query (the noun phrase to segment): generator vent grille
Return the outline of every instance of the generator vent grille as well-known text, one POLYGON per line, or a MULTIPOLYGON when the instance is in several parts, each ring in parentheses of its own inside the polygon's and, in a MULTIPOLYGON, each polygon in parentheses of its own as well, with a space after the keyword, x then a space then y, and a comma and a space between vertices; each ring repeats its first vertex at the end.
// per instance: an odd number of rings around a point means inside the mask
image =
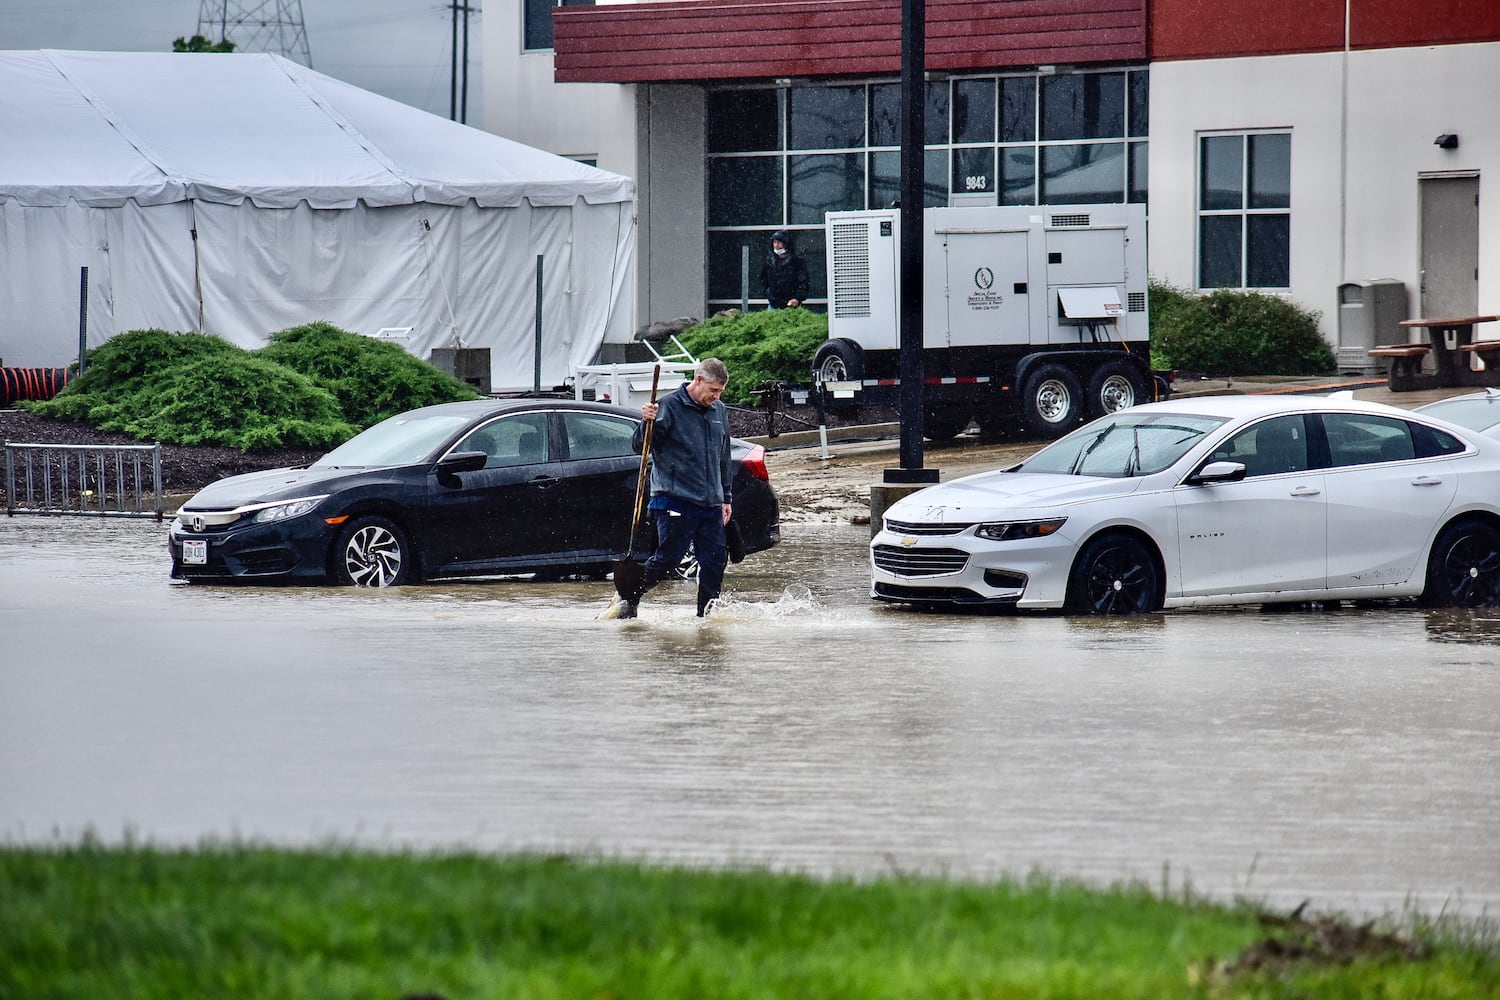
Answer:
POLYGON ((831 240, 834 316, 840 318, 868 318, 871 314, 869 232, 871 226, 866 221, 834 223, 831 240))
POLYGON ((1050 224, 1054 227, 1086 227, 1090 225, 1091 215, 1082 214, 1060 214, 1052 216, 1050 224))
POLYGON ((1147 296, 1145 292, 1128 292, 1127 307, 1129 312, 1145 312, 1147 304, 1147 296))

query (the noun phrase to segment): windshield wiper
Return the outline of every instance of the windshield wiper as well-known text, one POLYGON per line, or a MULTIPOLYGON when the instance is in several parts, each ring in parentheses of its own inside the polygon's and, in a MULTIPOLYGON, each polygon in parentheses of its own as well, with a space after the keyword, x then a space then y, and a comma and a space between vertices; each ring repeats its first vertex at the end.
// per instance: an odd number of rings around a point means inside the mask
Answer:
POLYGON ((1108 436, 1113 433, 1117 425, 1112 425, 1107 428, 1079 454, 1069 470, 1069 475, 1079 475, 1084 463, 1094 450, 1099 447, 1108 436))
POLYGON ((1125 468, 1125 475, 1132 478, 1138 474, 1140 466, 1140 454, 1139 425, 1132 425, 1133 442, 1131 450, 1127 457, 1125 468))

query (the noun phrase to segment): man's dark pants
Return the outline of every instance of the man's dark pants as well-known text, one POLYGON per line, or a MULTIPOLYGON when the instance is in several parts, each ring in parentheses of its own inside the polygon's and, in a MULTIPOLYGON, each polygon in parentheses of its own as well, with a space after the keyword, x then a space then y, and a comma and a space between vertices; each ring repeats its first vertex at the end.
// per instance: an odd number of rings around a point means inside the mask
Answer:
POLYGON ((728 556, 721 508, 716 506, 692 512, 676 512, 659 509, 653 511, 659 544, 654 554, 647 560, 645 568, 645 588, 649 588, 670 576, 682 560, 690 544, 694 549, 698 564, 698 613, 702 616, 709 601, 719 596, 728 556))

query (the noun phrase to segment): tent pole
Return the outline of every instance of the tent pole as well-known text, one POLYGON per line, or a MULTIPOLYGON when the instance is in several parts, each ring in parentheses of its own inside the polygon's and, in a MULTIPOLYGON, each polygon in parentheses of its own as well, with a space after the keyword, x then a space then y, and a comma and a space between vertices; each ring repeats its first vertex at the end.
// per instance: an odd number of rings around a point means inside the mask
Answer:
POLYGON ((89 268, 85 265, 80 268, 80 299, 78 365, 78 374, 83 376, 86 366, 87 317, 88 297, 88 274, 89 268))
POLYGON ((541 392, 542 352, 542 342, 543 320, 542 322, 544 255, 538 254, 536 258, 536 291, 535 314, 534 375, 534 394, 539 396, 541 392))

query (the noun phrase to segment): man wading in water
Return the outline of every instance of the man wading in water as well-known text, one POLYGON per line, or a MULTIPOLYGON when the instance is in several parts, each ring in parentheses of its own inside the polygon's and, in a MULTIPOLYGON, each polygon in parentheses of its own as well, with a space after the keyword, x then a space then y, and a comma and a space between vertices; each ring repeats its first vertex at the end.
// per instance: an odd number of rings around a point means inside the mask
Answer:
POLYGON ((643 449, 646 426, 654 420, 650 462, 650 499, 648 507, 657 529, 658 547, 645 565, 642 581, 630 594, 622 595, 609 610, 608 617, 625 618, 635 617, 639 600, 649 589, 670 576, 692 544, 698 563, 697 615, 701 618, 719 595, 728 555, 725 530, 732 513, 733 462, 727 409, 720 400, 728 379, 727 367, 716 357, 698 362, 693 378, 657 403, 644 403, 641 412, 646 421, 636 428, 632 446, 638 454, 643 449))

